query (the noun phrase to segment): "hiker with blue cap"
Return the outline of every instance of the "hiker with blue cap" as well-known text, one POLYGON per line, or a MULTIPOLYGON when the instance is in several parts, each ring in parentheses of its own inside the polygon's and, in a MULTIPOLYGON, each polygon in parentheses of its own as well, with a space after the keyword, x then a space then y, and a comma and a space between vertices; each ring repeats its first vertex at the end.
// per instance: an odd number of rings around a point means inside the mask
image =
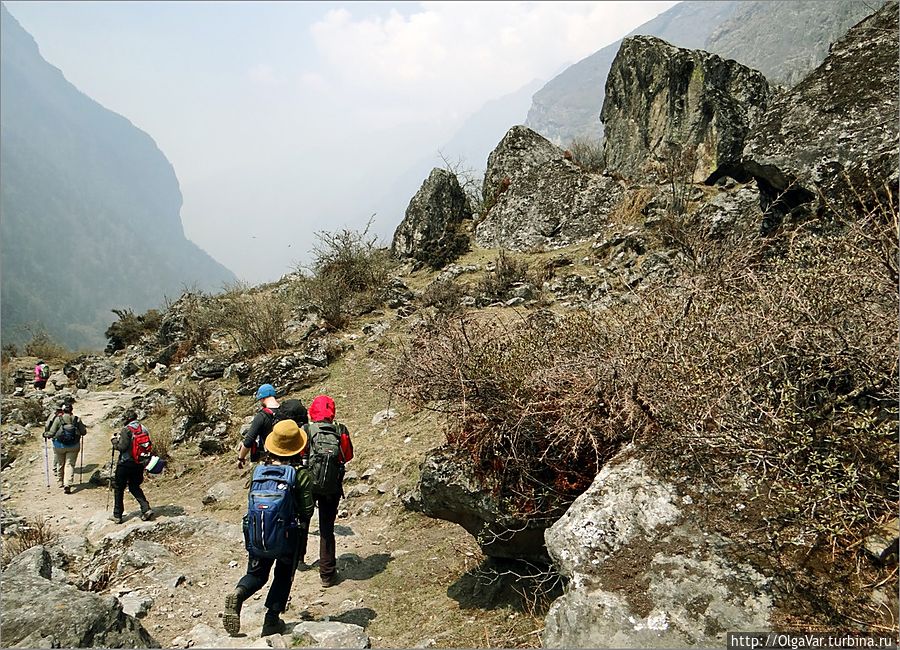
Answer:
POLYGON ((308 421, 307 411, 299 400, 285 400, 284 404, 280 403, 276 397, 276 390, 272 384, 265 383, 260 385, 255 394, 255 398, 260 404, 260 409, 254 417, 238 449, 237 468, 242 469, 248 457, 253 462, 258 462, 267 436, 272 430, 276 423, 282 420, 291 419, 300 427, 308 421))

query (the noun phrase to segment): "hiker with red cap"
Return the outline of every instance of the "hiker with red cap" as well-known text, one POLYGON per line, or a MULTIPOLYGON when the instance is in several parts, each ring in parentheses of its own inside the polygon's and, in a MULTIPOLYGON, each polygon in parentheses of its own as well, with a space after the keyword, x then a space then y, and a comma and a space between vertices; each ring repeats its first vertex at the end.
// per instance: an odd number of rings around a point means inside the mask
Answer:
MULTIPOLYGON (((346 426, 335 422, 336 407, 333 399, 326 395, 319 395, 311 403, 309 409, 309 423, 302 426, 310 440, 305 453, 306 464, 312 485, 312 492, 318 511, 320 545, 319 554, 319 573, 323 587, 330 587, 337 584, 339 580, 336 568, 336 546, 334 527, 340 500, 343 495, 344 464, 353 458, 353 446, 346 426)), ((305 540, 302 540, 300 552, 301 560, 305 554, 305 540)))

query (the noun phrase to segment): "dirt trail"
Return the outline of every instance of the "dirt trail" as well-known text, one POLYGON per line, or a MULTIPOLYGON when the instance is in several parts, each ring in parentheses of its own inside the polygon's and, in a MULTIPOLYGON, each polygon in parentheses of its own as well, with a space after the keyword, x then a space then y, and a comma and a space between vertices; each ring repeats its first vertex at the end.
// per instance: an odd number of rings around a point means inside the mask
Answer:
MULTIPOLYGON (((194 449, 179 447, 162 477, 148 477, 143 486, 156 515, 155 522, 141 522, 136 501, 125 491, 125 523, 118 525, 108 520, 112 507, 107 488, 89 484, 90 475, 110 459, 109 436, 118 428, 105 419, 112 409, 127 406, 134 394, 127 391, 91 392, 77 401, 74 409, 88 427, 84 451, 83 480, 68 496, 57 487, 52 471, 52 449, 48 449, 51 487, 46 486, 43 440, 36 428, 18 460, 1 474, 10 507, 21 516, 46 519, 58 536, 81 535, 96 543, 105 536, 188 514, 197 521, 216 521, 227 536, 196 534, 176 539, 148 532, 148 539, 162 544, 173 554, 165 561, 184 577, 164 583, 151 581, 142 571, 115 577, 103 594, 138 594, 153 601, 142 623, 163 647, 265 647, 266 639, 259 639, 268 585, 244 606, 241 636, 229 638, 220 624, 223 602, 245 570, 247 557, 239 538, 239 527, 246 501, 245 485, 251 469, 237 470, 229 454, 219 457, 198 457, 194 449), (231 492, 213 507, 202 505, 201 498, 217 483, 231 492)), ((321 587, 316 566, 319 545, 317 515, 313 515, 306 561, 314 566, 295 575, 288 611, 283 616, 289 631, 303 620, 349 622, 365 628, 373 647, 408 647, 423 645, 461 647, 485 644, 486 623, 517 627, 516 615, 503 610, 487 612, 469 609, 450 595, 448 587, 477 562, 479 548, 459 527, 404 512, 395 498, 374 491, 344 498, 336 528, 340 584, 325 590, 321 587)), ((353 469, 361 474, 371 467, 364 453, 353 469)))

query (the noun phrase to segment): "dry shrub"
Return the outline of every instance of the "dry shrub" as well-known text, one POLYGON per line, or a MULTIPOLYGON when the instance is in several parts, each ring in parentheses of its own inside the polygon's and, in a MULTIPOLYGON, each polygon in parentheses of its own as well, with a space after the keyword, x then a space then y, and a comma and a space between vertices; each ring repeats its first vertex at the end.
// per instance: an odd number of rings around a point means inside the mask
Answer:
POLYGON ((486 272, 478 284, 477 289, 480 294, 492 300, 501 300, 515 283, 528 281, 528 273, 529 267, 528 263, 511 255, 504 250, 500 250, 494 262, 493 269, 486 272))
POLYGON ((605 163, 602 141, 598 139, 594 139, 587 137, 578 137, 573 139, 566 151, 570 154, 570 159, 583 169, 589 172, 599 172, 603 170, 605 163))
POLYGON ((635 190, 631 190, 626 193, 612 211, 609 217, 610 223, 622 225, 639 225, 644 223, 646 216, 645 212, 653 197, 653 191, 647 188, 640 188, 635 190))
POLYGON ((289 316, 288 306, 279 298, 260 292, 254 292, 246 285, 238 284, 231 287, 216 299, 214 308, 218 315, 217 326, 227 332, 241 352, 251 356, 280 349, 285 345, 284 332, 289 316))
POLYGON ((129 345, 140 343, 145 336, 155 335, 161 324, 161 315, 156 309, 150 309, 142 315, 136 315, 129 309, 113 309, 112 312, 117 315, 118 320, 112 323, 104 334, 108 340, 106 348, 107 355, 119 350, 124 349, 129 345))
POLYGON ((188 418, 187 427, 210 421, 210 408, 209 404, 210 392, 205 384, 185 385, 175 390, 175 414, 188 418))
POLYGON ((53 359, 68 360, 73 357, 69 350, 54 340, 48 332, 42 326, 30 327, 25 327, 26 331, 30 334, 31 338, 24 346, 24 351, 26 355, 41 358, 46 360, 53 359))
POLYGON ((378 244, 376 237, 369 234, 372 223, 371 219, 362 231, 344 229, 334 232, 320 232, 315 234, 320 243, 314 248, 315 260, 312 277, 307 277, 298 283, 298 299, 311 301, 319 306, 321 316, 328 325, 336 329, 343 327, 352 316, 363 314, 383 304, 391 273, 395 263, 391 258, 389 249, 378 244))
POLYGON ((403 397, 450 415, 449 444, 468 450, 488 486, 510 496, 518 511, 551 512, 589 486, 598 469, 625 440, 632 440, 662 467, 706 480, 726 494, 749 498, 731 479, 743 475, 762 496, 757 523, 772 534, 848 548, 895 510, 898 497, 897 427, 898 377, 897 208, 893 199, 844 222, 823 218, 764 239, 741 230, 716 241, 684 228, 682 267, 677 286, 650 286, 635 298, 604 310, 515 322, 482 322, 469 317, 435 324, 404 350, 395 368, 395 390, 403 397))
POLYGON ((464 294, 464 291, 460 284, 451 279, 444 279, 432 282, 423 292, 421 298, 422 304, 427 307, 435 307, 440 314, 452 314, 461 311, 461 300, 464 294))
POLYGON ((35 546, 52 544, 58 538, 58 534, 53 530, 46 518, 28 518, 16 534, 4 539, 2 557, 3 566, 8 565, 11 560, 23 552, 35 546))
POLYGON ((595 365, 586 353, 581 318, 560 321, 548 312, 537 312, 524 320, 509 322, 462 317, 436 321, 402 350, 395 365, 394 390, 413 403, 450 415, 449 443, 470 453, 476 471, 495 495, 507 497, 510 514, 554 516, 590 484, 600 467, 620 446, 636 412, 627 395, 616 394, 609 368, 595 365))

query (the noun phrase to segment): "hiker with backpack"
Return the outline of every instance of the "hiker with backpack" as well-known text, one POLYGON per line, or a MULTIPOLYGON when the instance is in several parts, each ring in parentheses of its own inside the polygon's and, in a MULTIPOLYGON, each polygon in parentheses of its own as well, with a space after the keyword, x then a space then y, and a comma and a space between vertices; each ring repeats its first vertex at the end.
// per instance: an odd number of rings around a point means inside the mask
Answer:
POLYGON ((45 438, 52 440, 54 455, 54 472, 57 478, 58 484, 65 494, 70 494, 75 473, 75 466, 81 446, 81 440, 87 432, 84 424, 79 417, 73 414, 73 407, 71 403, 67 403, 62 406, 62 413, 54 418, 48 430, 43 434, 45 438))
MULTIPOLYGON (((319 571, 322 587, 331 587, 339 583, 336 565, 336 546, 334 527, 340 500, 343 496, 344 465, 353 458, 353 447, 348 430, 344 425, 334 422, 336 408, 334 400, 326 395, 318 395, 309 406, 309 423, 303 426, 309 440, 305 461, 310 477, 313 495, 318 511, 320 547, 319 552, 319 571)), ((301 560, 305 556, 306 542, 304 538, 301 550, 301 560)))
POLYGON ((305 538, 314 507, 308 473, 302 466, 302 453, 307 443, 306 433, 291 418, 277 422, 265 439, 263 460, 254 469, 248 494, 248 509, 243 521, 243 529, 248 558, 246 574, 239 580, 233 592, 226 597, 222 625, 232 637, 240 632, 240 615, 243 603, 266 584, 274 566, 273 578, 265 603, 266 610, 261 636, 282 633, 286 627, 279 615, 285 611, 300 554, 301 538, 305 538))
POLYGON ((112 451, 119 450, 119 459, 115 467, 113 480, 114 490, 114 505, 111 520, 118 524, 122 524, 124 511, 124 493, 126 486, 141 508, 141 519, 145 521, 152 519, 154 513, 141 487, 146 467, 153 457, 152 443, 147 429, 140 423, 134 410, 127 410, 123 416, 123 427, 120 432, 111 436, 112 451))
POLYGON ((38 390, 44 390, 47 382, 50 376, 50 370, 48 365, 41 359, 39 359, 34 368, 34 388, 38 390))
POLYGON ((275 388, 270 384, 262 384, 258 389, 254 398, 260 402, 260 409, 254 417, 238 449, 237 467, 241 470, 248 457, 253 462, 257 462, 260 458, 260 452, 264 447, 264 440, 276 423, 285 419, 292 419, 300 427, 308 421, 306 410, 301 401, 296 399, 289 399, 280 404, 276 397, 275 388))
MULTIPOLYGON (((43 437, 45 438, 45 457, 46 455, 46 441, 53 437, 49 433, 51 427, 57 418, 61 417, 64 413, 66 403, 60 403, 54 412, 46 420, 43 437)), ((53 472, 55 477, 58 477, 58 468, 54 460, 53 472)), ((48 483, 47 487, 49 487, 49 475, 48 478, 48 483)), ((46 463, 46 456, 45 458, 45 465, 46 463)))

